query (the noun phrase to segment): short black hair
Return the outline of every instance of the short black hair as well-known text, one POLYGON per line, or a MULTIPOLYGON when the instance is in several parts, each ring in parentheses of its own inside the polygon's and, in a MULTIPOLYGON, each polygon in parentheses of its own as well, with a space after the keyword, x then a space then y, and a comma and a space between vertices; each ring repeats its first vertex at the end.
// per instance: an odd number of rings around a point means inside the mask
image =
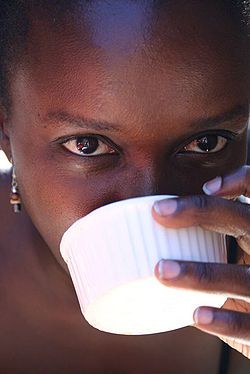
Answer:
MULTIPOLYGON (((9 84, 12 74, 20 62, 25 50, 29 29, 29 13, 33 10, 39 9, 43 11, 45 10, 56 19, 62 14, 67 17, 67 11, 83 2, 79 0, 0 0, 0 105, 9 113, 11 106, 11 99, 10 95, 9 84)), ((243 34, 249 38, 249 26, 250 0, 217 0, 225 5, 227 13, 235 18, 238 23, 243 34)), ((85 0, 86 3, 92 0, 85 0)), ((200 2, 205 0, 196 0, 200 2)), ((155 0, 156 3, 160 0, 155 0)))

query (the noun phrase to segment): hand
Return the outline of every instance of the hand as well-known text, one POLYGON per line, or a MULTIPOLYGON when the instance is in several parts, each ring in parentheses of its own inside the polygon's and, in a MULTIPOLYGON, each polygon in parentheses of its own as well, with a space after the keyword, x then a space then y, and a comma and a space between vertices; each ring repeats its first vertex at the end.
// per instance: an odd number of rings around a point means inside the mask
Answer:
POLYGON ((153 216, 157 222, 166 227, 176 228, 194 226, 199 226, 206 229, 235 237, 239 246, 240 254, 236 265, 228 264, 219 264, 177 261, 160 261, 155 270, 156 275, 161 282, 168 286, 194 289, 212 293, 223 294, 229 297, 221 309, 202 306, 196 309, 194 316, 194 327, 206 332, 217 336, 250 359, 250 235, 250 205, 236 201, 222 198, 223 197, 231 198, 242 195, 250 198, 250 166, 244 166, 233 173, 223 177, 218 177, 202 186, 206 195, 183 197, 176 199, 166 199, 156 203, 152 211, 153 216))

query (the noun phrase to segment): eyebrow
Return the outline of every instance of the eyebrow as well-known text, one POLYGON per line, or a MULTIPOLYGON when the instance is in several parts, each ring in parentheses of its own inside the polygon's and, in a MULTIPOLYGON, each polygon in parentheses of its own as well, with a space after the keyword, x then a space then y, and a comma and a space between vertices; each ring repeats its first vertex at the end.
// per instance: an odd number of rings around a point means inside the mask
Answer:
POLYGON ((205 128, 206 129, 215 127, 228 122, 239 121, 241 120, 246 122, 249 116, 249 112, 248 105, 237 105, 232 109, 228 111, 218 115, 214 117, 201 118, 191 122, 190 127, 194 128, 201 129, 205 128))
POLYGON ((87 118, 88 117, 80 116, 74 116, 67 112, 63 111, 53 111, 55 112, 50 112, 46 115, 45 120, 46 121, 51 121, 55 122, 60 125, 61 124, 70 124, 76 127, 95 130, 96 131, 106 130, 107 131, 116 131, 114 132, 120 131, 119 127, 115 124, 111 123, 107 121, 100 120, 100 121, 87 118))
MULTIPOLYGON (((121 131, 121 125, 120 127, 116 124, 106 121, 101 120, 99 121, 85 117, 81 116, 74 116, 67 112, 63 111, 52 111, 47 114, 44 120, 49 122, 52 121, 59 125, 64 124, 70 124, 78 128, 90 129, 94 131, 110 131, 117 132, 121 131)), ((249 114, 248 105, 237 105, 232 109, 228 111, 213 117, 200 118, 191 122, 189 127, 196 130, 209 129, 220 125, 224 123, 236 121, 247 121, 249 114)))

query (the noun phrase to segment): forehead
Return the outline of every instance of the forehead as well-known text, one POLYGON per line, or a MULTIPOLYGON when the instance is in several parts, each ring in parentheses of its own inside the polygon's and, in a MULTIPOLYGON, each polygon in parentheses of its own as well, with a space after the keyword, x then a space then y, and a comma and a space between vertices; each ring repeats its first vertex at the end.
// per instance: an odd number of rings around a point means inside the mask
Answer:
POLYGON ((173 111, 175 116, 189 113, 193 116, 194 104, 203 112, 222 110, 235 105, 235 97, 243 97, 247 91, 241 44, 237 27, 223 9, 215 1, 119 1, 101 1, 79 2, 78 6, 72 7, 60 12, 53 11, 40 17, 35 11, 30 17, 31 25, 24 69, 20 70, 15 81, 15 90, 22 90, 22 95, 32 95, 28 100, 35 100, 35 92, 46 106, 60 106, 66 109, 83 108, 86 116, 106 116, 107 111, 117 117, 121 111, 128 117, 144 108, 143 112, 148 119, 161 109, 161 114, 173 111))

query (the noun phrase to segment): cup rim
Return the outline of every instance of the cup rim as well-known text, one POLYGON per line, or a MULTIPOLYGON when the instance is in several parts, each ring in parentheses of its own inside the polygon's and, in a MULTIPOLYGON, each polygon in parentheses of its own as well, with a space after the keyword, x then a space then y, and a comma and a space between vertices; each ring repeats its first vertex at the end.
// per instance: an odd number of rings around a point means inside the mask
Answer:
MULTIPOLYGON (((93 210, 84 216, 78 219, 66 230, 64 234, 66 234, 66 233, 69 229, 78 225, 82 219, 86 219, 87 218, 95 215, 99 213, 100 209, 102 212, 107 211, 113 209, 117 207, 127 206, 131 204, 135 201, 137 201, 139 205, 140 204, 144 203, 144 202, 152 200, 152 201, 156 201, 159 199, 161 200, 169 198, 177 198, 180 196, 174 195, 169 195, 165 194, 167 195, 157 195, 141 196, 129 198, 123 200, 119 200, 99 207, 93 210)), ((63 238, 64 235, 61 237, 63 238)))

